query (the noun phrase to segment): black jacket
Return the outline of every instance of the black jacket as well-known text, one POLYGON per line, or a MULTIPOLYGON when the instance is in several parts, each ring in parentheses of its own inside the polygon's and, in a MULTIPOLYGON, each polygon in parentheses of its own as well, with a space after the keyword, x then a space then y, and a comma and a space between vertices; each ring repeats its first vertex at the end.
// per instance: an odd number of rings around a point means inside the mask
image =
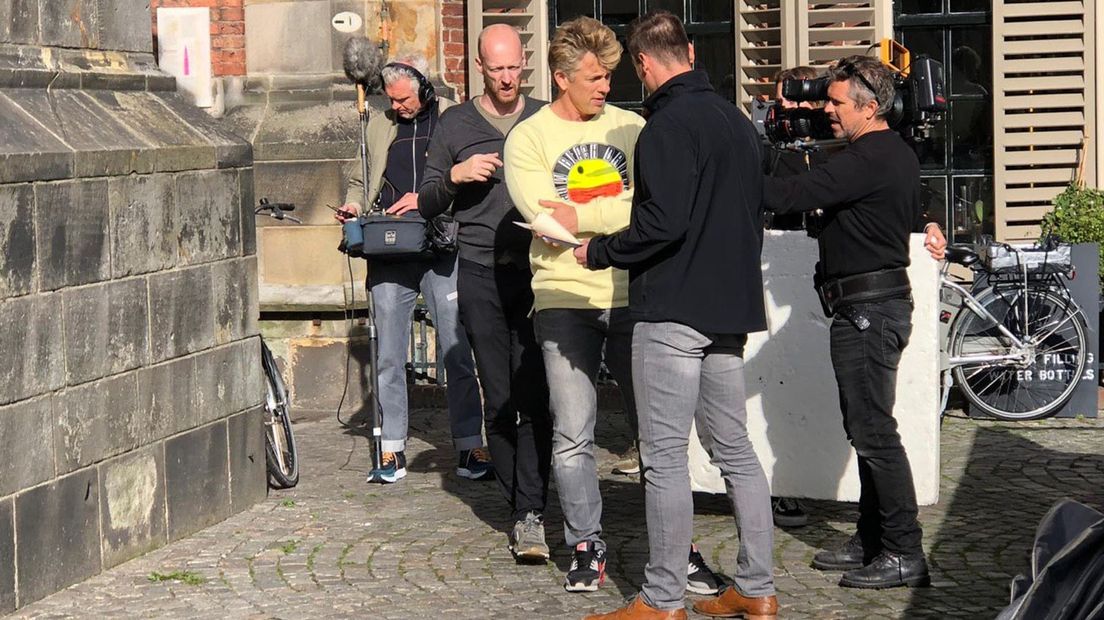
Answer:
POLYGON ((760 259, 762 240, 761 196, 763 181, 760 141, 751 122, 730 102, 717 95, 704 72, 690 71, 672 78, 644 102, 648 120, 638 139, 634 164, 636 185, 629 228, 613 236, 592 238, 588 251, 588 265, 597 268, 612 266, 630 270, 630 310, 637 320, 678 322, 704 333, 742 334, 766 329, 760 259))

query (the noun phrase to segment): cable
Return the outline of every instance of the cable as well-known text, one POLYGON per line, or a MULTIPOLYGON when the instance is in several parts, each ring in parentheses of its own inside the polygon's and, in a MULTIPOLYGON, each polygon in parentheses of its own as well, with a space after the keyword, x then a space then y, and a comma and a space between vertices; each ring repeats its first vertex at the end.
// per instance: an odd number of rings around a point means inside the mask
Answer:
POLYGON ((344 372, 344 382, 342 394, 336 412, 336 419, 341 426, 349 429, 358 430, 355 426, 341 419, 341 410, 348 391, 349 383, 349 368, 351 360, 352 336, 352 331, 355 324, 355 285, 350 256, 346 253, 346 257, 350 286, 350 290, 347 295, 342 285, 343 299, 343 317, 346 324, 349 341, 346 345, 346 352, 344 372), (350 302, 350 295, 353 300, 350 302))

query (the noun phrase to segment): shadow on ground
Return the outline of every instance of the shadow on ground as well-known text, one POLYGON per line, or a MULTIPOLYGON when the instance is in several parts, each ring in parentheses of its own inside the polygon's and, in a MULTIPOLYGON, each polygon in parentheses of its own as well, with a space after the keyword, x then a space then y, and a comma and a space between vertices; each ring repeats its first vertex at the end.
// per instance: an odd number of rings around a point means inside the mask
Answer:
MULTIPOLYGON (((627 423, 623 411, 599 411, 595 430, 601 494, 603 499, 603 536, 609 551, 607 574, 609 579, 624 597, 635 595, 639 588, 648 554, 647 534, 644 513, 643 492, 638 476, 615 476, 609 473, 612 463, 631 446, 627 423)), ((407 464, 411 472, 443 470, 442 489, 465 503, 479 519, 500 533, 503 547, 507 545, 508 535, 513 525, 506 502, 494 480, 476 484, 460 479, 449 471, 455 468, 455 453, 449 440, 444 410, 421 410, 410 413, 410 435, 433 446, 416 454, 407 464)), ((550 486, 545 515, 546 540, 551 550, 551 561, 562 574, 567 574, 572 555, 564 540, 563 519, 554 481, 550 486)), ((727 500, 720 496, 721 506, 727 506, 727 500)), ((703 493, 707 501, 717 499, 703 493)))
POLYGON ((1009 584, 1015 574, 1029 572, 1029 554, 1038 522, 1054 503, 1064 497, 1070 497, 1099 509, 1104 505, 1104 458, 1099 454, 1064 452, 1045 447, 1032 440, 1033 435, 1044 433, 1051 439, 1065 433, 1093 433, 1104 442, 1104 429, 1052 426, 1041 428, 1028 423, 1021 425, 984 423, 977 430, 964 458, 944 459, 944 478, 954 477, 959 481, 952 493, 939 502, 945 512, 937 532, 930 533, 929 558, 933 573, 934 587, 913 590, 905 617, 940 617, 952 612, 965 612, 974 617, 994 617, 1009 601, 1009 584))

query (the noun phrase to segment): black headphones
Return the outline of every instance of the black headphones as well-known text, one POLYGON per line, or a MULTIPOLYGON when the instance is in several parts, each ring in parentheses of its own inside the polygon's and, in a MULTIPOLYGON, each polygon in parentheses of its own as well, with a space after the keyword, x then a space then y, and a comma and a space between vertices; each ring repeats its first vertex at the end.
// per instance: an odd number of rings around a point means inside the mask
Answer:
POLYGON ((385 65, 383 69, 392 68, 399 68, 411 72, 419 84, 418 91, 418 97, 422 106, 431 105, 437 98, 434 87, 430 80, 414 67, 405 63, 397 62, 392 62, 385 65))

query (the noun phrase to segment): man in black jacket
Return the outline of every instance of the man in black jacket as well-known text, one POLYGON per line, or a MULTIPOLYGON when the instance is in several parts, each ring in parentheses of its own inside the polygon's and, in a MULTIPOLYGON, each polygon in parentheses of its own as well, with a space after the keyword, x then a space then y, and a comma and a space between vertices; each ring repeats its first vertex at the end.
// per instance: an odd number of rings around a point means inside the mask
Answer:
POLYGON ((545 102, 520 95, 524 55, 518 31, 506 24, 489 25, 479 36, 477 66, 484 79, 485 93, 455 107, 442 117, 428 149, 424 179, 418 194, 418 211, 427 219, 451 210, 459 224, 458 296, 460 318, 472 347, 482 391, 487 441, 500 487, 511 509, 515 525, 510 535, 510 547, 520 561, 544 561, 549 555, 542 522, 551 467, 552 426, 542 354, 529 315, 533 305, 528 250, 532 236, 512 223, 523 220, 511 201, 502 174, 502 152, 505 136, 514 125, 535 113, 545 102))
MULTIPOLYGON (((861 491, 857 533, 839 549, 819 552, 814 558, 813 567, 823 570, 844 570, 841 586, 867 588, 923 585, 931 581, 923 552, 915 491, 908 459, 893 416, 897 368, 911 333, 912 298, 906 268, 909 264, 909 235, 924 223, 919 197, 920 169, 916 154, 885 121, 894 99, 893 75, 877 59, 852 55, 830 69, 829 101, 825 108, 837 138, 845 138, 850 144, 816 169, 797 176, 765 179, 764 206, 777 214, 822 210, 817 277, 819 290, 834 318, 830 330, 830 350, 837 381, 845 431, 857 454, 861 491)), ((945 241, 937 224, 926 224, 927 248, 935 258, 941 258, 945 241)))
POLYGON ((578 261, 598 270, 612 266, 630 270, 630 311, 638 322, 633 333, 632 372, 637 405, 650 553, 641 594, 627 607, 594 619, 685 618, 686 552, 692 537, 692 501, 687 460, 688 438, 697 407, 714 443, 714 461, 721 469, 738 522, 740 545, 733 587, 712 599, 695 603, 696 612, 716 615, 750 614, 762 618, 774 618, 777 608, 772 570, 773 525, 767 480, 747 434, 742 355, 747 333, 766 329, 760 259, 762 239, 761 200, 762 183, 760 142, 750 121, 713 90, 705 73, 691 70, 693 52, 681 22, 669 12, 657 11, 641 16, 630 28, 629 51, 639 76, 651 95, 643 102, 648 119, 636 145, 635 178, 637 182, 629 228, 615 235, 594 237, 574 252, 578 261))

